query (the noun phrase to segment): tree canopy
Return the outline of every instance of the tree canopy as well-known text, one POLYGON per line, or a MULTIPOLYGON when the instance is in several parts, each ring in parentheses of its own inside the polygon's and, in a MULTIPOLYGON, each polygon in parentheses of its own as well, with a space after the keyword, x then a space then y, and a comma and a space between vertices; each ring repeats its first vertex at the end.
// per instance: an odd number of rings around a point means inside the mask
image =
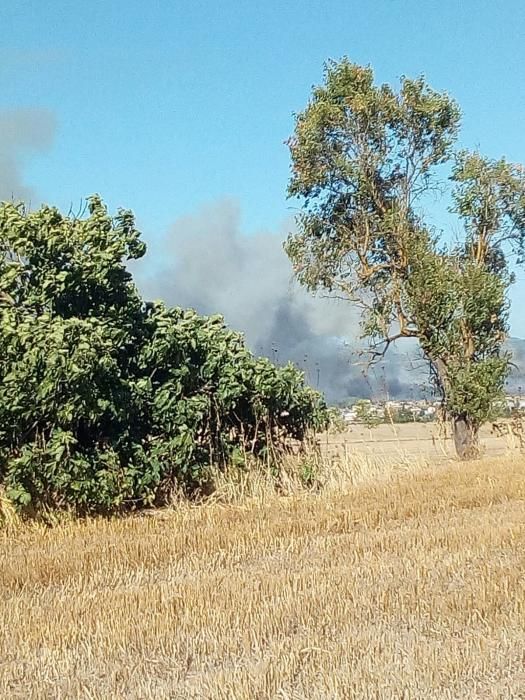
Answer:
POLYGON ((478 427, 490 417, 494 401, 501 395, 509 368, 509 357, 502 349, 508 330, 508 289, 513 280, 511 261, 523 262, 525 235, 525 173, 522 166, 456 148, 460 124, 460 108, 446 93, 434 91, 423 79, 402 78, 398 91, 387 85, 375 85, 372 68, 355 65, 347 59, 326 64, 323 84, 314 88, 307 108, 296 116, 295 131, 289 142, 292 164, 289 194, 303 203, 296 233, 290 235, 285 246, 298 278, 311 291, 324 290, 360 305, 363 312, 363 335, 370 338, 371 361, 383 355, 392 342, 408 337, 416 338, 430 364, 433 379, 442 396, 444 407, 453 421, 458 454, 463 457, 476 455, 478 427), (457 240, 432 226, 425 212, 430 196, 447 193, 464 232, 457 240))
POLYGON ((211 465, 223 466, 240 454, 271 460, 291 439, 303 440, 310 429, 324 426, 328 414, 319 394, 305 386, 302 374, 292 366, 278 367, 250 353, 241 335, 228 329, 221 316, 203 317, 196 312, 143 301, 125 264, 144 255, 145 249, 131 212, 122 210, 112 217, 98 195, 90 199, 86 216, 73 217, 47 206, 30 213, 21 205, 0 204, 0 483, 17 506, 33 511, 46 507, 72 508, 80 512, 113 510, 163 502, 174 487, 192 490, 205 483, 211 465))

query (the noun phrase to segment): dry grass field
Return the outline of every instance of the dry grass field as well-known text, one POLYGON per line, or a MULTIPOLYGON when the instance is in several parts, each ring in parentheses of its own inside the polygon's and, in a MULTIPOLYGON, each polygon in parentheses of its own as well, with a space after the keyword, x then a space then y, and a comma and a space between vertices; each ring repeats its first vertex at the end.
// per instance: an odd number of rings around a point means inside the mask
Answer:
POLYGON ((367 461, 333 465, 316 494, 303 491, 291 477, 283 495, 276 495, 264 478, 222 484, 213 502, 122 519, 62 522, 50 527, 12 523, 0 531, 0 698, 137 699, 197 698, 225 700, 383 698, 525 698, 525 459, 513 456, 467 464, 427 464, 413 459, 390 464, 367 461))
MULTIPOLYGON (((434 461, 445 461, 453 458, 455 453, 450 428, 436 423, 420 423, 390 424, 386 423, 370 429, 361 424, 351 424, 346 432, 324 435, 321 439, 321 446, 327 456, 346 456, 357 453, 364 455, 398 460, 408 457, 424 458, 434 461)), ((480 430, 480 441, 485 456, 497 456, 520 449, 520 439, 510 431, 505 435, 496 435, 491 429, 491 425, 487 424, 480 430)), ((501 425, 511 427, 510 421, 505 421, 501 425)))

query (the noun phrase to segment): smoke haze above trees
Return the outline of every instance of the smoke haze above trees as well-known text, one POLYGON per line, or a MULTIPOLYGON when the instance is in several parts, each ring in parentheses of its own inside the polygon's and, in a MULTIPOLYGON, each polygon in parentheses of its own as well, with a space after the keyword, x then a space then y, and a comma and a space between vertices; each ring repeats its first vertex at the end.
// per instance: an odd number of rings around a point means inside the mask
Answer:
MULTIPOLYGON (((177 218, 164 237, 154 239, 144 231, 149 250, 146 260, 133 264, 133 271, 146 298, 164 298, 168 303, 194 307, 202 313, 222 313, 232 327, 244 332, 249 345, 256 353, 266 355, 280 363, 291 360, 304 370, 310 383, 325 391, 329 401, 343 400, 352 396, 375 396, 408 397, 418 394, 419 387, 426 383, 427 373, 416 347, 393 348, 390 357, 367 377, 363 375, 364 361, 359 355, 359 315, 343 303, 312 297, 291 280, 291 267, 281 245, 294 226, 292 214, 277 231, 262 231, 248 235, 243 229, 240 204, 232 198, 213 202, 188 215, 177 218)), ((28 182, 23 169, 31 157, 45 152, 53 145, 56 129, 55 117, 50 110, 35 108, 0 110, 0 200, 21 199, 35 207, 40 195, 28 182)), ((525 386, 525 341, 512 338, 510 342, 518 369, 512 371, 510 387, 525 386)))
POLYGON ((32 108, 0 110, 0 201, 22 200, 29 202, 34 195, 33 189, 25 184, 23 176, 23 166, 27 156, 47 150, 52 144, 55 132, 55 119, 52 113, 44 109, 32 108))
POLYGON ((306 372, 308 381, 325 392, 329 401, 343 400, 352 396, 406 396, 417 395, 421 384, 426 384, 426 369, 415 344, 409 348, 395 349, 384 365, 376 367, 365 377, 363 372, 366 362, 359 354, 363 341, 359 341, 359 313, 347 304, 331 299, 311 296, 291 280, 292 269, 281 245, 287 234, 294 225, 291 219, 283 224, 279 231, 246 234, 242 231, 240 207, 234 200, 225 199, 203 207, 194 214, 177 219, 164 238, 149 244, 149 266, 140 261, 133 266, 137 280, 146 297, 164 299, 170 304, 192 307, 204 314, 222 313, 229 325, 245 333, 248 344, 256 353, 265 355, 281 363, 291 360, 306 372))

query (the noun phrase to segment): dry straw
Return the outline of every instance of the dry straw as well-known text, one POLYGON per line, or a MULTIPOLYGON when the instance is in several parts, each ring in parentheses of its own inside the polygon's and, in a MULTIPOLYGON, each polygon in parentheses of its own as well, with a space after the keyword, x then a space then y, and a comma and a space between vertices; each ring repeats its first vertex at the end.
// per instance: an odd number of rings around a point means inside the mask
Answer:
MULTIPOLYGON (((519 698, 525 696, 525 486, 523 457, 508 457, 468 464, 433 465, 412 460, 322 461, 312 464, 290 459, 277 488, 273 476, 262 470, 233 479, 218 475, 215 497, 196 507, 181 503, 160 513, 109 520, 66 521, 53 527, 16 525, 14 521, 0 533, 0 697, 56 700, 74 698, 144 700, 170 698, 229 699, 458 698, 519 698)), ((10 517, 2 501, 3 522, 10 517)))

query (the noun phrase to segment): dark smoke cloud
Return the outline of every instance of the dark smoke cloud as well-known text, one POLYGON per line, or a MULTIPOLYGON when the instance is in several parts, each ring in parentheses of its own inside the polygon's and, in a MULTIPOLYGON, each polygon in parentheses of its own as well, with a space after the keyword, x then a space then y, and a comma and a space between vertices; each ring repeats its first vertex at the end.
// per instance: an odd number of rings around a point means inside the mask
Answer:
POLYGON ((234 201, 224 200, 205 207, 193 215, 178 219, 163 240, 152 246, 144 264, 136 268, 139 284, 146 297, 164 299, 168 304, 192 307, 204 314, 222 313, 231 327, 243 332, 249 345, 256 353, 270 357, 279 363, 291 361, 304 370, 310 384, 323 390, 331 402, 353 396, 411 395, 425 378, 414 359, 417 354, 413 345, 393 349, 387 362, 364 375, 365 362, 358 352, 364 347, 359 338, 359 314, 357 309, 346 302, 311 296, 292 281, 292 269, 281 244, 293 226, 289 221, 278 232, 261 232, 247 236, 241 231, 239 207, 234 201))
POLYGON ((34 195, 33 190, 24 183, 22 174, 25 158, 30 154, 44 151, 51 145, 55 131, 55 119, 49 111, 33 108, 0 111, 0 200, 21 200, 29 202, 34 195))

